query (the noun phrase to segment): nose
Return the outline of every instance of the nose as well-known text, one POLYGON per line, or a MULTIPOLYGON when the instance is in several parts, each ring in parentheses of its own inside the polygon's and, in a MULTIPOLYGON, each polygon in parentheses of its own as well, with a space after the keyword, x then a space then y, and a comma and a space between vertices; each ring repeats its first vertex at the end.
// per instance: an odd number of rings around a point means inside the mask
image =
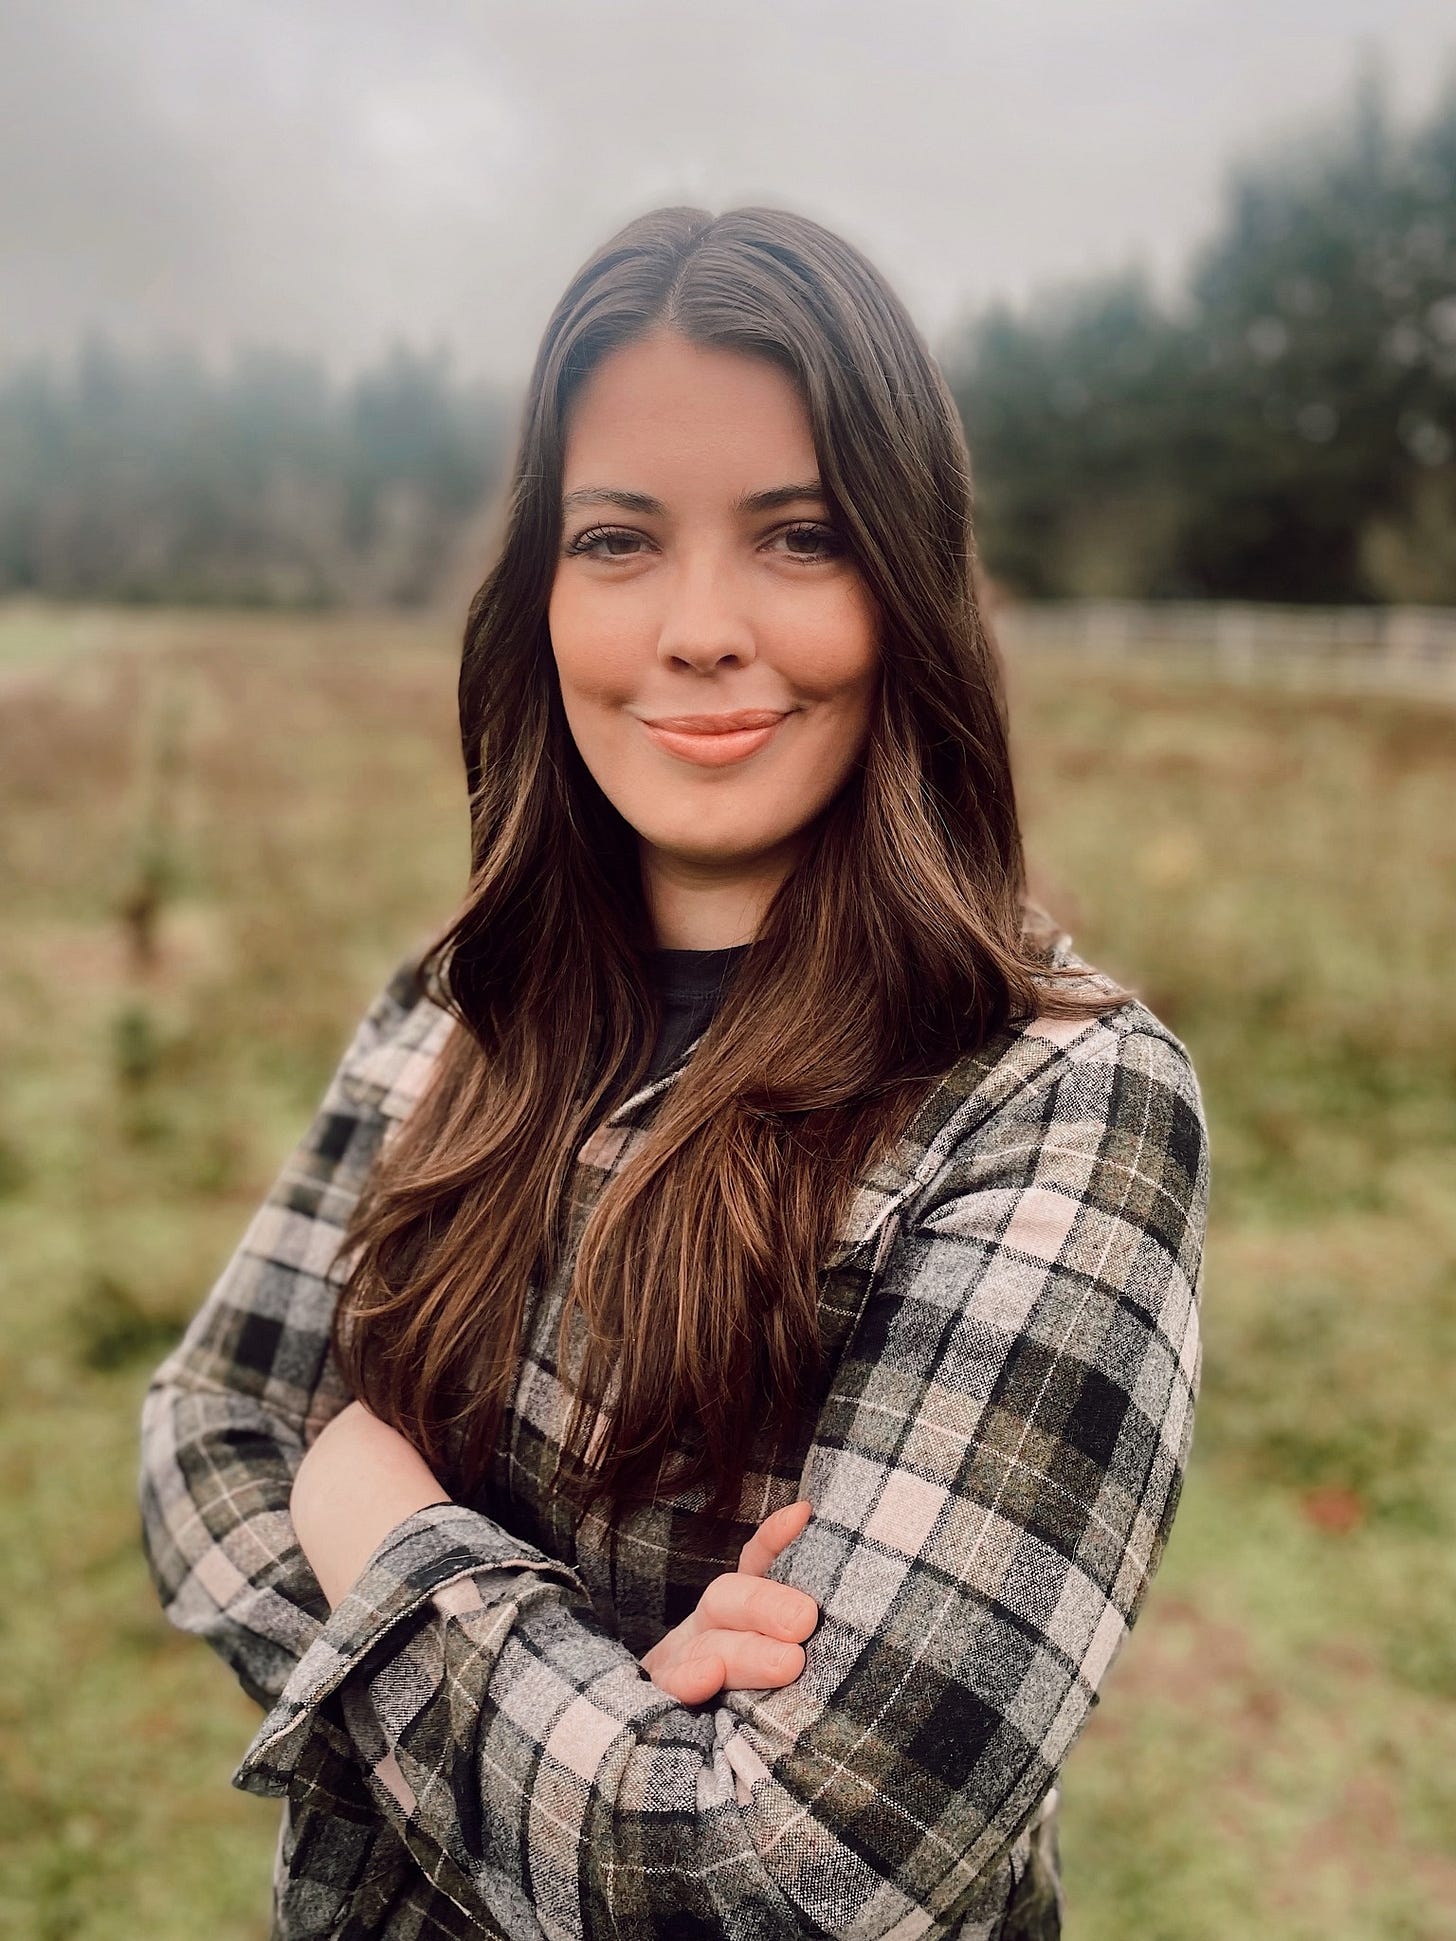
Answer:
POLYGON ((664 664, 706 673, 720 666, 746 664, 755 659, 756 649, 751 617, 735 593, 734 576, 725 566, 705 556, 681 563, 671 578, 658 638, 658 658, 664 664))

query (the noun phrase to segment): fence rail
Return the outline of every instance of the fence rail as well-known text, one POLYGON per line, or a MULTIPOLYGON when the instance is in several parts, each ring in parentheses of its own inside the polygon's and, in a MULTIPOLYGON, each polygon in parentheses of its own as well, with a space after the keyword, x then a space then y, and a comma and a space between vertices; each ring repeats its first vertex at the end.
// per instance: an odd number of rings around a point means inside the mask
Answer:
POLYGON ((1010 654, 1060 651, 1111 662, 1145 662, 1235 681, 1358 691, 1404 693, 1456 701, 1456 609, 1405 606, 1384 608, 1296 608, 1225 603, 1080 601, 1005 605, 994 614, 997 635, 1010 654))

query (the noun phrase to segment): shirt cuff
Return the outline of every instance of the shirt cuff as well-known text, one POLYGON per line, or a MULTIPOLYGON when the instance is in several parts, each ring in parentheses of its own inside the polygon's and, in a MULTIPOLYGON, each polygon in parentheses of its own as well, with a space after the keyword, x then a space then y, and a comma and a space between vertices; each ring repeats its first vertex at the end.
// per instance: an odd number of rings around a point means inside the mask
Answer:
POLYGON ((232 1786, 264 1796, 283 1797, 321 1706, 386 1633, 449 1584, 482 1571, 500 1573, 490 1602, 510 1604, 517 1581, 504 1573, 520 1571, 555 1579, 589 1600, 583 1581, 568 1567, 506 1531, 490 1518, 457 1503, 438 1503, 412 1513, 387 1534, 293 1670, 273 1707, 266 1715, 231 1779, 232 1786))

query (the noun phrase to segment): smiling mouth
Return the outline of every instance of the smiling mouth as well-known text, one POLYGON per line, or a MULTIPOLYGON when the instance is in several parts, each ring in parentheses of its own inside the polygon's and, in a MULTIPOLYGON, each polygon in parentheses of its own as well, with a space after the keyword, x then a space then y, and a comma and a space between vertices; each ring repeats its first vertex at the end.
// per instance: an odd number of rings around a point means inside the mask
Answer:
POLYGON ((742 710, 715 714, 682 715, 641 721, 646 734, 667 753, 701 766, 724 766, 748 757, 767 744, 786 716, 786 711, 742 710))
POLYGON ((692 714, 651 718, 645 721, 644 725, 672 732, 695 734, 720 734, 774 726, 787 711, 759 709, 692 714))

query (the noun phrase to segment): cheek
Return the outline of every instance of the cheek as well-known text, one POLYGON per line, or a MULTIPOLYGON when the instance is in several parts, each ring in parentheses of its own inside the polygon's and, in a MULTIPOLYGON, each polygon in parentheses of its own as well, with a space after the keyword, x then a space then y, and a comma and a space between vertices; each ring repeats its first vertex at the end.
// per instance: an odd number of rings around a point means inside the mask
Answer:
POLYGON ((851 586, 832 599, 822 600, 812 612, 803 612, 779 631, 778 662, 802 698, 816 704, 837 720, 867 715, 877 685, 880 660, 878 615, 866 591, 851 586))
POLYGON ((598 603, 568 587, 553 592, 548 608, 548 632, 564 700, 584 705, 619 705, 631 696, 642 656, 625 615, 618 611, 608 623, 598 603))

